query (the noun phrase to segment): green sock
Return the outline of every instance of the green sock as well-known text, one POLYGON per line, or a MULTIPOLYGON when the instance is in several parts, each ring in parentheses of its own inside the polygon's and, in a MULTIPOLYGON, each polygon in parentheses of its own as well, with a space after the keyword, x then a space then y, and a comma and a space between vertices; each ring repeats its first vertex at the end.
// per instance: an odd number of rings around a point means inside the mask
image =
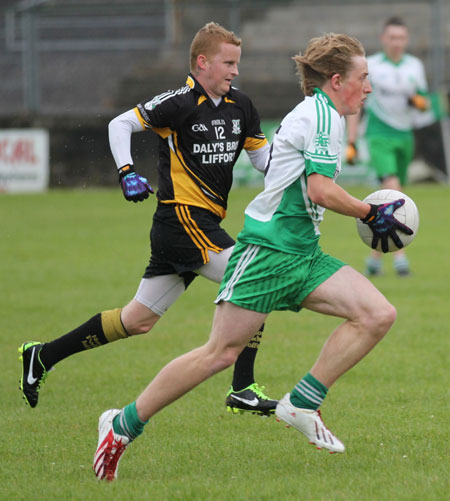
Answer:
POLYGON ((143 431, 145 425, 148 421, 144 422, 140 420, 137 411, 136 406, 136 402, 133 402, 122 409, 120 413, 114 418, 113 423, 113 428, 115 433, 126 436, 130 439, 130 442, 140 435, 143 431))
POLYGON ((309 373, 303 378, 302 378, 292 391, 290 395, 290 402, 296 407, 317 410, 322 403, 328 391, 327 387, 309 373))
POLYGON ((398 273, 405 273, 409 272, 409 262, 406 256, 405 255, 401 255, 399 256, 395 256, 394 259, 394 268, 397 272, 398 273))

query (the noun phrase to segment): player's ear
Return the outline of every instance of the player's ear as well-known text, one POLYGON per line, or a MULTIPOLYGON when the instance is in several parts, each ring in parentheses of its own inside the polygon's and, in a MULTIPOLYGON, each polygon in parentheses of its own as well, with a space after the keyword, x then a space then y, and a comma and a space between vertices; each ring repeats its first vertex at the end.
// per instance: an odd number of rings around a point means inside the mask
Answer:
POLYGON ((206 70, 207 58, 205 55, 201 54, 200 53, 197 57, 197 67, 202 70, 206 70))
POLYGON ((330 78, 330 82, 333 90, 337 90, 340 88, 342 81, 342 77, 340 74, 336 73, 330 78))

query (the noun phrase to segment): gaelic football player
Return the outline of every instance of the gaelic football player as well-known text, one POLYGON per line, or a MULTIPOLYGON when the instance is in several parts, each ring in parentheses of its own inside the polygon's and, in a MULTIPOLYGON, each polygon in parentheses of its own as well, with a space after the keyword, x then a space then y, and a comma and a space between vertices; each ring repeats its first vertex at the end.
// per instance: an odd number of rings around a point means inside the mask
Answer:
POLYGON ((147 421, 154 415, 208 378, 232 364, 271 311, 308 309, 323 314, 343 318, 343 322, 330 336, 313 367, 277 405, 276 416, 306 435, 309 441, 332 452, 344 452, 344 444, 323 424, 319 408, 332 384, 367 354, 385 335, 395 320, 396 310, 368 279, 341 261, 323 252, 319 245, 319 227, 326 207, 342 215, 361 219, 367 223, 376 237, 400 227, 393 213, 402 200, 380 206, 367 204, 350 195, 334 181, 341 171, 340 156, 345 127, 344 116, 357 113, 371 90, 364 50, 359 41, 346 35, 329 34, 311 40, 304 54, 295 57, 306 98, 283 120, 275 136, 266 170, 264 190, 246 208, 244 228, 238 237, 216 300, 217 306, 209 341, 204 345, 174 360, 164 367, 136 400, 123 408, 107 410, 100 416, 98 446, 94 458, 94 472, 99 479, 113 480, 117 475, 119 460, 129 443, 141 434, 147 421))
MULTIPOLYGON (((383 50, 367 58, 369 71, 369 77, 373 91, 365 106, 367 117, 366 135, 370 157, 370 164, 375 170, 381 189, 403 190, 407 180, 407 171, 414 154, 414 140, 413 129, 418 121, 429 108, 428 90, 423 63, 416 57, 405 53, 409 40, 408 28, 400 17, 392 17, 386 21, 380 38, 383 50)), ((348 120, 348 137, 347 160, 353 163, 357 152, 355 148, 358 129, 358 114, 348 120)), ((394 254, 394 268, 399 277, 410 274, 410 265, 403 248, 394 254)), ((381 253, 373 251, 366 261, 366 275, 371 276, 380 275, 382 271, 381 253)))
MULTIPOLYGON (((37 406, 40 388, 50 368, 68 356, 131 336, 148 332, 198 275, 220 283, 235 241, 219 226, 226 214, 228 195, 232 185, 233 168, 241 151, 246 151, 256 169, 264 171, 269 151, 269 145, 260 127, 260 118, 250 99, 230 84, 237 75, 241 54, 241 40, 217 23, 207 23, 194 37, 190 50, 190 73, 185 84, 177 90, 169 91, 140 103, 134 108, 113 119, 109 125, 110 146, 117 166, 120 183, 126 199, 134 202, 143 201, 153 192, 147 180, 135 171, 130 151, 131 134, 148 130, 159 136, 158 190, 156 194, 158 202, 151 229, 151 257, 135 296, 126 306, 98 313, 74 330, 49 342, 26 342, 19 348, 23 365, 20 387, 26 401, 32 407, 37 406)), ((232 383, 226 397, 226 407, 233 412, 249 412, 267 415, 274 413, 277 401, 267 397, 254 379, 254 362, 263 329, 259 327, 236 361, 232 383)))

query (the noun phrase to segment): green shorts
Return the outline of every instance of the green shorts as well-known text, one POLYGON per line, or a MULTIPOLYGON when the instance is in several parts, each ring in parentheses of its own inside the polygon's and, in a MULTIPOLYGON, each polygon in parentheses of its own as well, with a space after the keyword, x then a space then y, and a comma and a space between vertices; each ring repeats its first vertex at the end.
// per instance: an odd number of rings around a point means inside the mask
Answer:
POLYGON ((227 301, 250 310, 263 313, 269 313, 275 310, 285 310, 300 311, 303 299, 345 264, 338 259, 324 253, 318 246, 312 255, 304 256, 289 254, 265 247, 237 242, 230 259, 215 302, 227 301))
POLYGON ((381 136, 368 137, 368 143, 371 165, 375 170, 377 177, 381 181, 387 177, 396 176, 399 180, 402 186, 406 184, 407 178, 407 169, 413 158, 414 150, 414 139, 412 134, 404 137, 396 137, 392 138, 381 136))

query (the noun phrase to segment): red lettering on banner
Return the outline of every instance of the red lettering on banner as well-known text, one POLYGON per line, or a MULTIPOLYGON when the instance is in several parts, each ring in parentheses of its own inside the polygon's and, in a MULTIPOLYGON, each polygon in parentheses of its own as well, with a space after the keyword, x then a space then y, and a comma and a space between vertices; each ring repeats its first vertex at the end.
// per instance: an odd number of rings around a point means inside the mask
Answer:
POLYGON ((13 140, 6 138, 0 141, 0 162, 7 164, 37 164, 37 159, 34 149, 35 145, 34 141, 27 139, 19 139, 13 140))

